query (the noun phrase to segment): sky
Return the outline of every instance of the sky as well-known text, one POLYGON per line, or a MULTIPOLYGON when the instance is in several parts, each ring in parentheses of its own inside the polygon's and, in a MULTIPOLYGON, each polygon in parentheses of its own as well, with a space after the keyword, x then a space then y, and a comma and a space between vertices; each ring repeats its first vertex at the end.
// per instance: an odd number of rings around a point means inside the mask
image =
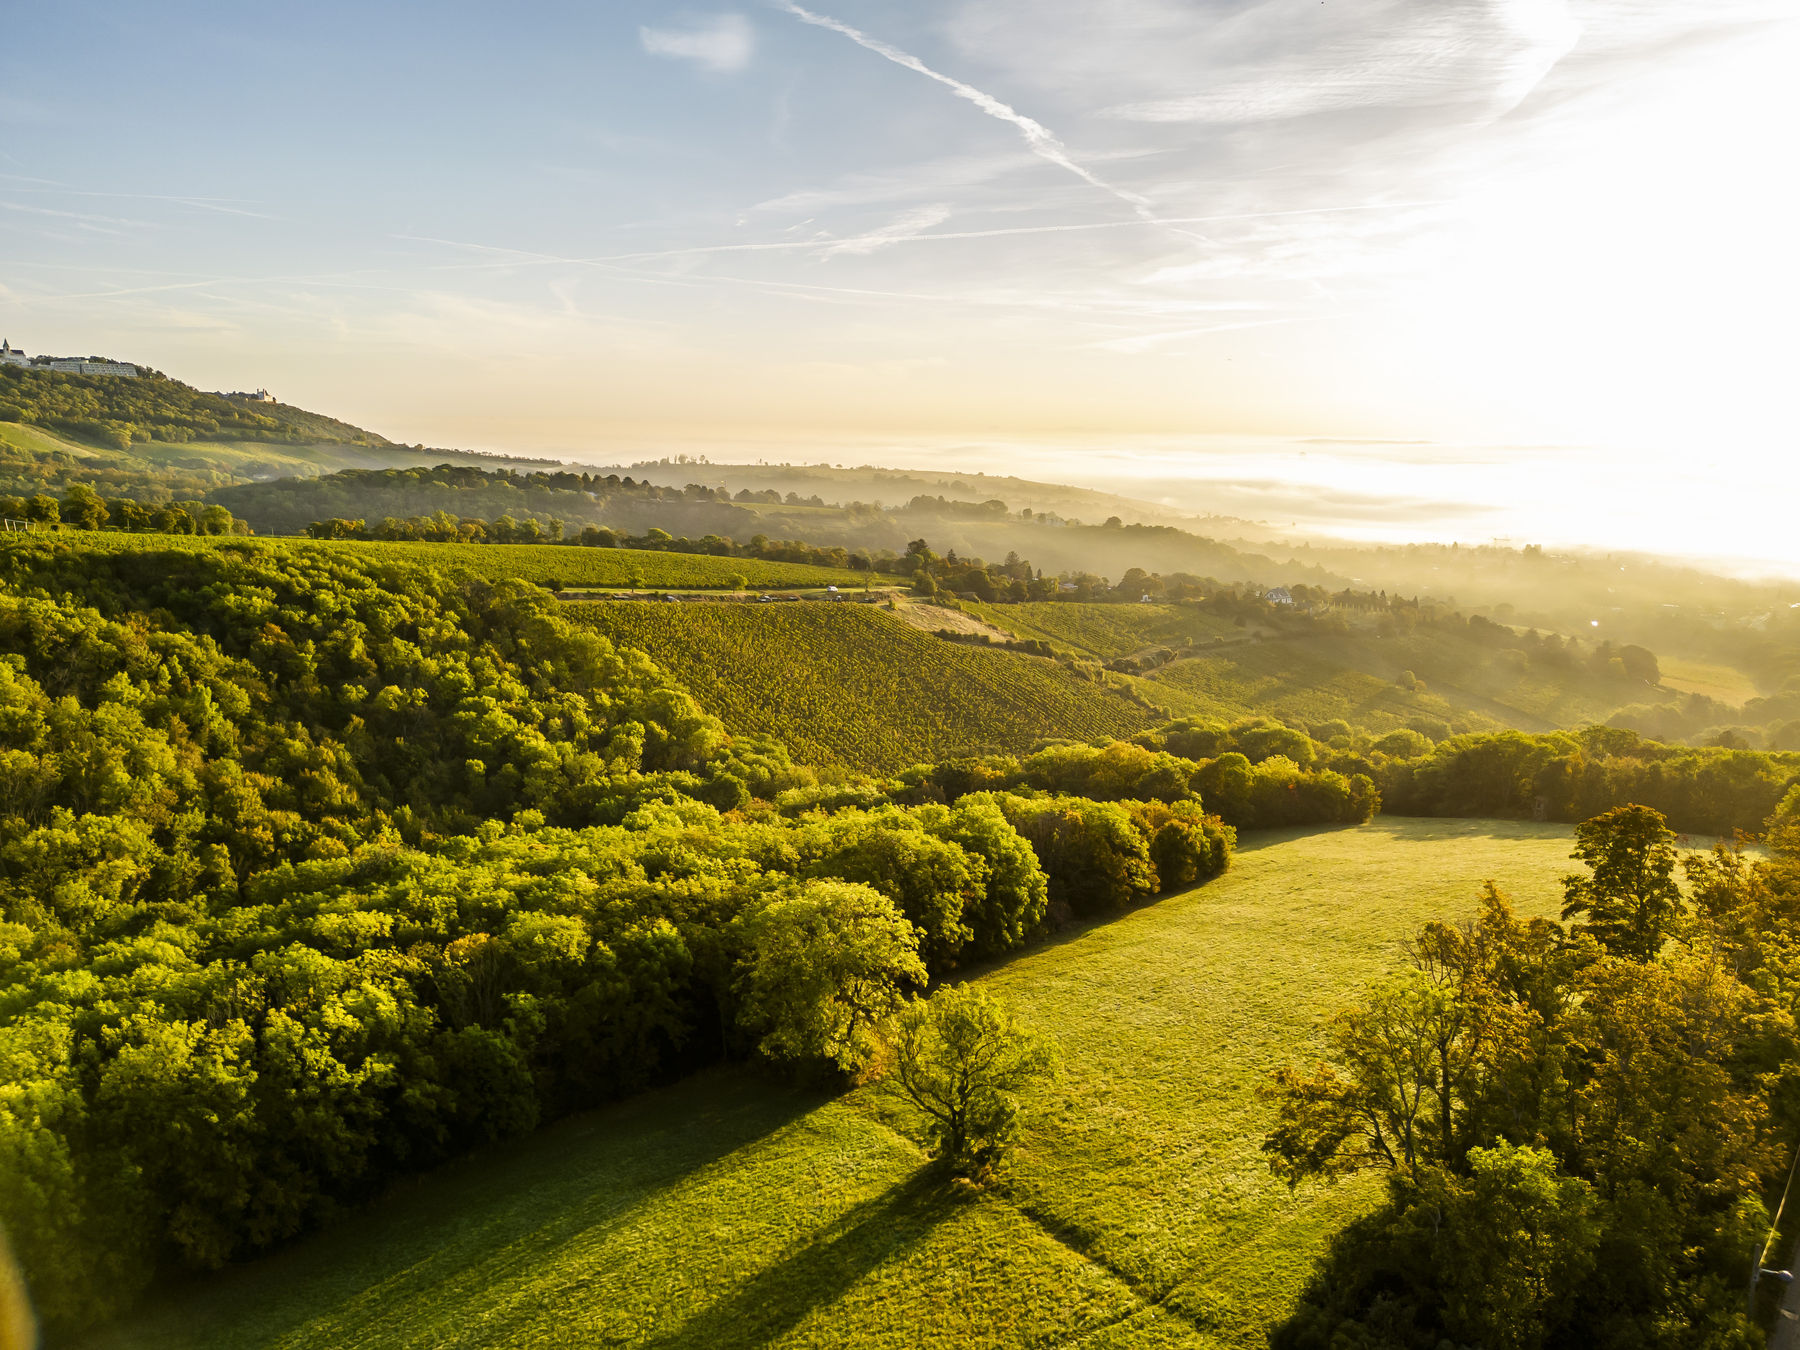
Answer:
POLYGON ((205 388, 259 388, 407 441, 615 461, 679 450, 733 457, 945 465, 1096 482, 1194 506, 1371 537, 1524 537, 1800 558, 1782 509, 1800 486, 1792 391, 1797 382, 1794 133, 1800 122, 1800 7, 1789 0, 767 0, 721 7, 612 0, 586 4, 99 4, 9 5, 0 50, 0 335, 31 351, 137 359, 205 388))

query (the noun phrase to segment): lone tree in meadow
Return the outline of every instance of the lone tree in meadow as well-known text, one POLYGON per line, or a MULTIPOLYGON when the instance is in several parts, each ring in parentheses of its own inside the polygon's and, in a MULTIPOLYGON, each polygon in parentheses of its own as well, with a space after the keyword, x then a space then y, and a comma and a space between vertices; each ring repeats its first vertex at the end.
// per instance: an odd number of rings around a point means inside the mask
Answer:
POLYGON ((1674 874, 1678 856, 1663 816, 1649 807, 1626 804, 1576 826, 1576 847, 1571 856, 1589 866, 1591 874, 1565 876, 1564 920, 1580 918, 1583 927, 1612 952, 1639 962, 1654 959, 1682 916, 1684 901, 1674 874))
POLYGON ((926 1116, 933 1153, 953 1174, 979 1180, 993 1173, 1017 1133, 1017 1090, 1053 1071, 1050 1043, 1018 1022, 1010 1011, 983 991, 966 985, 944 988, 928 999, 911 1002, 895 1019, 890 1046, 892 1060, 886 1085, 926 1116))

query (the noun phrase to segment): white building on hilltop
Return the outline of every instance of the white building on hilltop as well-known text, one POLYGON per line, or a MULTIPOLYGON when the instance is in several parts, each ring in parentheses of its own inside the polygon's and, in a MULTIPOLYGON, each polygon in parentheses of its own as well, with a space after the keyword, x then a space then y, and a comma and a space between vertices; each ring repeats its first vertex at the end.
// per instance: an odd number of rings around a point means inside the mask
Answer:
POLYGON ((23 367, 34 370, 89 375, 101 375, 134 378, 139 376, 139 369, 135 364, 74 358, 54 358, 46 357, 30 358, 21 350, 12 348, 9 341, 0 339, 0 364, 23 367))

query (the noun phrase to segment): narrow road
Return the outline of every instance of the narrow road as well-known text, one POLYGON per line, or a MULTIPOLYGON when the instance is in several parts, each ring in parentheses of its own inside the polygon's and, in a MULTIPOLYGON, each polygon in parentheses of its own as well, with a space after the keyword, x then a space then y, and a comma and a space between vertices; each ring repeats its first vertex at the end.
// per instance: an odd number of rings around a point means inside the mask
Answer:
MULTIPOLYGON (((1795 1280, 1782 1295, 1782 1310, 1775 1315, 1775 1330, 1769 1333, 1769 1350, 1800 1350, 1800 1280, 1795 1280)), ((1800 1260, 1800 1242, 1796 1242, 1786 1269, 1793 1270, 1793 1260, 1800 1260)))

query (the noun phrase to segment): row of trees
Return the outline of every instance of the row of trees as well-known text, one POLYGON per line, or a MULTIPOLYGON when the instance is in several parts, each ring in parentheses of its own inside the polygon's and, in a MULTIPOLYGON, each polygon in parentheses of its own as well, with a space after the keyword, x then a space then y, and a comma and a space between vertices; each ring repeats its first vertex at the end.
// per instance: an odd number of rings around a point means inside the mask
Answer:
MULTIPOLYGON (((1267 717, 1251 717, 1229 725, 1190 718, 1133 737, 1133 745, 1197 763, 1202 770, 1191 784, 1223 818, 1242 827, 1355 818, 1322 814, 1290 820, 1243 810, 1208 774, 1236 753, 1259 769, 1266 764, 1291 765, 1303 775, 1329 775, 1350 783, 1367 780, 1381 809, 1397 815, 1529 819, 1576 823, 1622 804, 1637 802, 1657 809, 1683 832, 1712 835, 1758 830, 1800 778, 1800 754, 1667 745, 1612 726, 1554 733, 1486 732, 1434 739, 1409 727, 1376 734, 1356 732, 1342 722, 1313 726, 1314 735, 1267 717)), ((1302 796, 1308 790, 1304 776, 1292 779, 1302 796)))
MULTIPOLYGON (((1581 732, 1534 734, 1506 732, 1461 736, 1442 741, 1425 753, 1370 766, 1389 809, 1398 814, 1433 816, 1495 816, 1573 822, 1632 801, 1656 808, 1684 832, 1718 835, 1757 830, 1800 777, 1800 755, 1739 750, 1725 747, 1678 747, 1647 740, 1627 730, 1595 727, 1581 732)), ((1355 754, 1331 758, 1361 762, 1355 754)))
POLYGON ((582 527, 599 527, 604 520, 649 513, 708 521, 709 526, 751 532, 756 526, 761 496, 702 485, 665 486, 615 473, 592 473, 556 468, 537 470, 490 469, 449 463, 393 469, 348 469, 324 476, 235 485, 218 490, 214 498, 243 514, 264 532, 298 534, 317 521, 362 522, 362 529, 434 530, 427 536, 405 533, 393 537, 459 538, 440 534, 444 518, 460 523, 538 520, 546 532, 552 521, 564 522, 571 540, 582 527))
POLYGON ((1230 724, 1188 719, 1105 745, 1050 744, 1024 757, 1002 755, 960 758, 906 770, 884 787, 880 799, 900 802, 953 801, 981 792, 1071 794, 1098 800, 1204 801, 1207 811, 1239 829, 1365 821, 1379 809, 1398 815, 1532 819, 1574 823, 1631 801, 1654 807, 1685 832, 1717 836, 1757 830, 1800 779, 1800 755, 1660 744, 1612 727, 1540 734, 1510 731, 1464 735, 1437 741, 1405 727, 1376 736, 1348 732, 1325 744, 1297 728, 1267 717, 1249 717, 1230 724))
POLYGON ((310 538, 482 544, 550 543, 589 547, 678 552, 814 565, 906 579, 917 593, 930 597, 945 593, 991 602, 1012 602, 1053 598, 1058 592, 1057 580, 1044 578, 1014 553, 1001 563, 990 564, 978 557, 959 557, 953 549, 939 556, 923 538, 911 541, 904 553, 813 546, 796 541, 774 541, 759 533, 740 543, 716 533, 696 538, 679 537, 657 527, 637 536, 592 524, 573 532, 561 518, 502 515, 494 519, 459 518, 440 512, 430 516, 382 519, 371 525, 366 518, 332 518, 310 522, 304 531, 310 538))
POLYGON ((1102 745, 1052 744, 1024 757, 994 756, 959 759, 909 770, 898 776, 894 789, 897 800, 959 800, 974 793, 1025 793, 1080 797, 1099 802, 1139 801, 1181 806, 1205 804, 1206 810, 1234 828, 1269 828, 1289 825, 1366 822, 1381 806, 1375 782, 1366 773, 1347 775, 1314 764, 1316 748, 1305 734, 1262 719, 1250 719, 1231 727, 1197 731, 1192 723, 1176 723, 1165 733, 1144 738, 1177 749, 1211 751, 1186 756, 1138 743, 1117 741, 1102 745))
POLYGON ((1794 1148, 1800 915, 1800 794, 1792 795, 1774 822, 1771 856, 1757 861, 1727 846, 1687 860, 1681 886, 1672 835, 1656 811, 1629 804, 1580 825, 1575 855, 1589 870, 1568 877, 1562 923, 1520 917, 1491 883, 1473 922, 1425 925, 1412 944, 1409 965, 1328 1024, 1329 1062, 1280 1070, 1268 1086, 1279 1120, 1263 1146, 1276 1170, 1294 1183, 1373 1170, 1388 1176, 1386 1205, 1337 1237, 1293 1317, 1271 1338, 1278 1350, 1476 1345, 1502 1350, 1571 1346, 1747 1350, 1765 1343, 1745 1301, 1771 1237, 1763 1196, 1779 1186, 1794 1148))
POLYGON ((130 498, 104 498, 85 483, 68 484, 61 499, 44 492, 27 497, 0 496, 0 516, 53 528, 64 524, 78 529, 95 530, 109 528, 131 532, 194 535, 244 535, 250 533, 248 525, 217 504, 208 505, 196 500, 153 505, 130 498))

